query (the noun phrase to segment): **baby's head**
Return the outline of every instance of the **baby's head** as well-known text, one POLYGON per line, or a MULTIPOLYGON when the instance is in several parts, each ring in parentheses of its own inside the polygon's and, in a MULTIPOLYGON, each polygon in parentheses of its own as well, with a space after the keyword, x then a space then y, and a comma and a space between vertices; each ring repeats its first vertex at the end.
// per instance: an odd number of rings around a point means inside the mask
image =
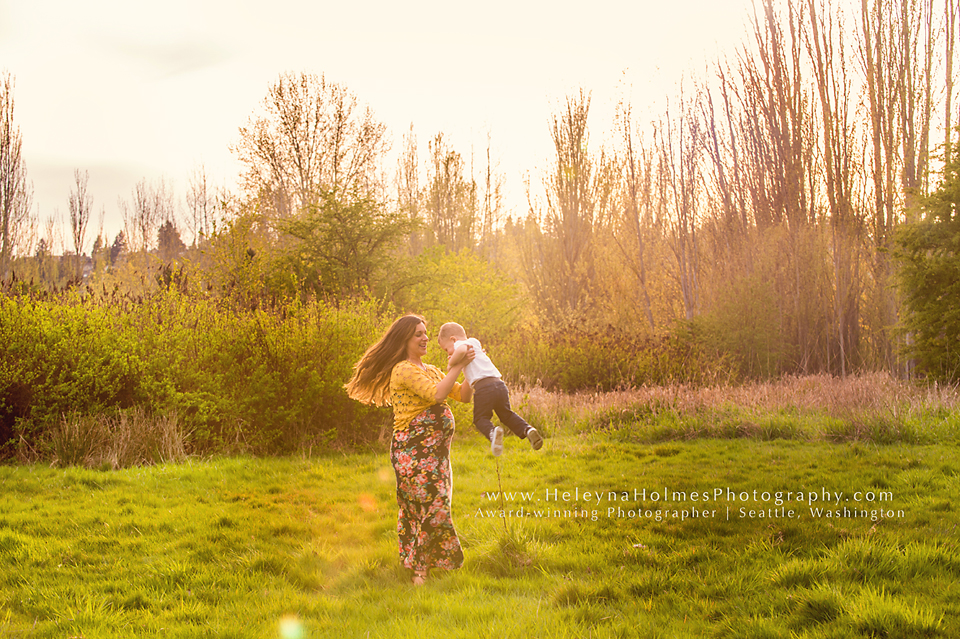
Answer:
POLYGON ((438 343, 449 355, 453 353, 455 341, 466 340, 466 335, 462 326, 453 322, 449 322, 442 325, 439 330, 438 337, 438 343))

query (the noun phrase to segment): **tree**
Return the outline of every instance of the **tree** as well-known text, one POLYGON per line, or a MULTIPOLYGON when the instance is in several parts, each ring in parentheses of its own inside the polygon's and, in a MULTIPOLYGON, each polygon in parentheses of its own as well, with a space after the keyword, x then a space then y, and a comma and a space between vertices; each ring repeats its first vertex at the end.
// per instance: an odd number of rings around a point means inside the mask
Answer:
POLYGON ((430 160, 427 185, 423 194, 421 211, 427 219, 428 228, 433 231, 433 241, 456 253, 467 248, 474 249, 478 220, 476 184, 465 177, 463 157, 451 148, 444 140, 442 134, 437 134, 429 144, 430 160))
POLYGON ((92 198, 87 191, 89 174, 86 170, 82 175, 78 169, 74 170, 74 187, 71 191, 69 199, 69 218, 72 238, 74 245, 76 261, 75 276, 78 281, 82 276, 82 257, 86 234, 90 219, 92 206, 92 198))
POLYGON ((630 299, 631 305, 638 301, 647 327, 652 333, 656 328, 648 278, 648 238, 661 229, 655 229, 653 182, 656 166, 652 158, 652 154, 634 130, 631 107, 621 102, 617 113, 622 143, 621 156, 616 164, 620 172, 619 183, 621 192, 618 199, 619 209, 618 227, 614 230, 613 239, 629 271, 636 279, 636 286, 629 287, 634 291, 630 299))
POLYGON ((523 308, 523 298, 519 283, 503 274, 492 264, 474 251, 464 250, 458 253, 436 247, 422 253, 414 258, 416 278, 409 287, 399 292, 393 300, 400 308, 414 308, 428 320, 429 325, 438 326, 454 318, 461 322, 469 335, 478 335, 485 345, 495 342, 502 342, 505 335, 518 324, 523 308))
POLYGON ((58 232, 59 226, 55 217, 48 217, 45 222, 44 235, 38 242, 34 257, 39 281, 54 287, 61 285, 61 261, 57 256, 57 247, 63 243, 59 241, 58 232))
POLYGON ((222 213, 228 199, 225 189, 219 189, 210 184, 209 177, 204 166, 201 166, 192 173, 188 183, 186 198, 187 207, 189 215, 188 220, 193 238, 193 246, 197 246, 202 239, 209 238, 217 219, 222 213))
MULTIPOLYGON (((806 373, 823 369, 828 364, 822 336, 830 334, 826 325, 829 315, 824 314, 826 289, 821 272, 823 268, 822 240, 816 196, 817 122, 811 91, 805 73, 810 63, 804 54, 803 7, 792 1, 761 0, 752 19, 753 51, 745 50, 740 58, 739 71, 741 82, 739 112, 739 171, 746 193, 745 201, 753 220, 756 240, 746 246, 753 252, 747 262, 765 280, 773 285, 778 303, 775 311, 781 322, 781 332, 790 343, 788 349, 795 358, 795 370, 806 373)), ((752 278, 747 273, 744 283, 752 278)))
POLYGON ((503 205, 503 198, 504 176, 499 171, 491 156, 492 155, 490 134, 488 134, 485 152, 485 163, 480 196, 478 227, 479 250, 487 259, 495 262, 500 257, 498 249, 499 230, 504 216, 503 205))
POLYGON ((610 194, 610 184, 607 161, 602 152, 597 158, 589 153, 588 118, 591 98, 581 90, 578 96, 569 96, 563 109, 552 117, 551 132, 556 160, 544 182, 546 193, 545 209, 540 219, 536 219, 536 204, 531 200, 531 216, 528 222, 529 241, 525 249, 525 278, 546 320, 558 325, 580 321, 595 301, 596 267, 593 250, 595 228, 605 216, 610 194))
POLYGON ((127 251, 127 242, 125 233, 121 230, 117 235, 110 247, 108 256, 110 265, 116 265, 120 257, 124 255, 127 251))
MULTIPOLYGON (((913 201, 924 197, 927 185, 932 101, 932 72, 935 36, 932 26, 932 0, 862 0, 859 42, 866 78, 866 103, 870 117, 871 148, 870 169, 874 199, 872 207, 872 232, 875 244, 873 271, 881 299, 882 325, 894 325, 898 313, 897 302, 890 287, 894 274, 889 258, 889 251, 896 226, 901 220, 902 211, 914 211, 913 201)), ((892 370, 897 366, 895 345, 887 341, 882 348, 886 365, 892 370)))
POLYGON ((41 238, 38 242, 34 255, 37 267, 38 275, 41 282, 46 281, 49 275, 49 264, 51 256, 51 252, 45 239, 41 238))
POLYGON ((855 201, 855 172, 853 168, 859 156, 858 145, 852 123, 851 99, 852 83, 845 66, 837 63, 846 57, 843 24, 840 17, 815 0, 808 0, 809 20, 808 50, 812 65, 817 92, 820 100, 824 182, 829 208, 834 280, 834 330, 841 375, 846 376, 851 360, 855 362, 859 346, 859 322, 861 293, 859 244, 864 223, 863 210, 855 201))
POLYGON ((906 348, 906 354, 915 358, 919 372, 933 379, 955 382, 960 379, 960 307, 956 304, 960 296, 960 163, 956 157, 957 145, 953 147, 950 162, 945 164, 941 184, 933 194, 921 200, 919 208, 921 217, 918 221, 901 225, 895 233, 895 256, 899 262, 899 285, 904 297, 905 311, 902 324, 913 343, 906 348))
POLYGON ((679 132, 675 132, 673 119, 668 114, 664 122, 658 129, 660 157, 659 161, 663 168, 659 173, 665 179, 661 188, 667 201, 672 204, 672 215, 668 216, 668 242, 675 259, 674 277, 680 289, 686 320, 692 320, 699 308, 701 269, 701 260, 698 236, 701 223, 698 218, 700 174, 699 157, 702 134, 699 120, 692 108, 681 101, 679 132))
POLYGON ((320 294, 337 296, 354 294, 376 283, 377 276, 390 273, 393 266, 392 256, 397 246, 414 228, 416 222, 403 212, 391 213, 382 205, 371 199, 356 199, 346 202, 340 200, 331 192, 325 192, 318 204, 311 207, 303 216, 281 223, 281 229, 299 241, 289 249, 289 258, 305 289, 320 294))
POLYGON ((151 185, 144 179, 137 183, 132 194, 132 200, 129 204, 121 199, 119 203, 124 222, 127 248, 133 247, 141 252, 146 267, 147 252, 150 247, 156 230, 161 222, 173 220, 173 196, 162 177, 156 185, 151 185))
MULTIPOLYGON (((397 202, 398 210, 413 220, 420 220, 420 206, 419 163, 417 138, 412 125, 403 138, 403 149, 398 159, 395 184, 397 188, 397 202)), ((424 239, 425 229, 417 228, 411 233, 410 242, 410 255, 417 255, 423 250, 425 243, 424 239)))
POLYGON ((23 242, 25 230, 30 221, 30 211, 32 200, 32 187, 28 184, 26 169, 21 153, 22 142, 19 130, 14 124, 14 116, 13 79, 7 72, 0 76, 0 282, 8 277, 12 260, 18 248, 23 242))
POLYGON ((182 240, 179 232, 172 220, 167 219, 158 229, 158 256, 164 262, 169 262, 177 258, 186 250, 186 246, 182 240))
POLYGON ((99 255, 105 250, 105 242, 101 231, 95 239, 91 249, 91 257, 95 259, 99 255))
POLYGON ((953 76, 954 64, 954 48, 956 40, 957 14, 960 4, 957 0, 947 0, 945 4, 944 38, 945 42, 945 105, 944 109, 945 117, 944 129, 945 139, 944 148, 945 160, 948 164, 951 159, 951 152, 952 112, 954 80, 953 76))
POLYGON ((95 278, 99 278, 103 273, 105 269, 110 263, 110 247, 101 229, 94 241, 90 253, 93 273, 95 278))
POLYGON ((343 86, 312 74, 285 74, 270 88, 264 101, 262 113, 255 115, 247 126, 240 129, 240 140, 234 149, 242 163, 246 165, 245 184, 250 195, 281 219, 294 216, 320 203, 325 190, 342 200, 349 194, 357 193, 360 198, 379 197, 382 186, 378 174, 379 164, 386 151, 385 125, 377 121, 369 108, 361 108, 355 95, 343 86))

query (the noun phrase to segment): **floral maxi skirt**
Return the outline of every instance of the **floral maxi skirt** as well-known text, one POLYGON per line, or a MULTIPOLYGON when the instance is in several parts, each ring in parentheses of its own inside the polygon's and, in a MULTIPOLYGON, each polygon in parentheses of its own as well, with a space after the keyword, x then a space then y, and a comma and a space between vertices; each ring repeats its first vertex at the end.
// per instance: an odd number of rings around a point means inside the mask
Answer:
POLYGON ((452 413, 446 405, 435 405, 421 412, 404 431, 394 431, 391 449, 391 459, 396 475, 397 483, 399 555, 403 566, 414 571, 425 571, 431 568, 456 569, 463 565, 463 552, 452 520, 451 503, 453 486, 450 459, 450 448, 455 426, 452 413))

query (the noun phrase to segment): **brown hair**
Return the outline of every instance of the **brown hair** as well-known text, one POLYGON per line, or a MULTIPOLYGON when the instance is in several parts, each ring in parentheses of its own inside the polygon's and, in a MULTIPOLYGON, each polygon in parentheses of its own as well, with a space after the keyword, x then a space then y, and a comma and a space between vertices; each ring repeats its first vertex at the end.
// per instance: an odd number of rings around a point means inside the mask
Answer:
POLYGON ((407 356, 407 343, 414 335, 419 324, 425 324, 425 320, 418 315, 410 314, 397 319, 377 342, 367 349, 363 356, 354 366, 353 376, 345 385, 348 396, 365 404, 380 406, 390 405, 390 378, 393 367, 407 356))

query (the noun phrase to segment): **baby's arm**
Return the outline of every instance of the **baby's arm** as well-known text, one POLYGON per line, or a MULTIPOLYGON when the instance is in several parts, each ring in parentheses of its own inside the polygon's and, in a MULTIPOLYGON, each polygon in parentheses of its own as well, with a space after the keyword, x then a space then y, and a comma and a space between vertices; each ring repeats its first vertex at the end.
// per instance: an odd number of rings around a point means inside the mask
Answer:
POLYGON ((467 354, 468 350, 472 350, 472 346, 462 341, 455 349, 448 360, 448 369, 461 363, 466 363, 467 354))

